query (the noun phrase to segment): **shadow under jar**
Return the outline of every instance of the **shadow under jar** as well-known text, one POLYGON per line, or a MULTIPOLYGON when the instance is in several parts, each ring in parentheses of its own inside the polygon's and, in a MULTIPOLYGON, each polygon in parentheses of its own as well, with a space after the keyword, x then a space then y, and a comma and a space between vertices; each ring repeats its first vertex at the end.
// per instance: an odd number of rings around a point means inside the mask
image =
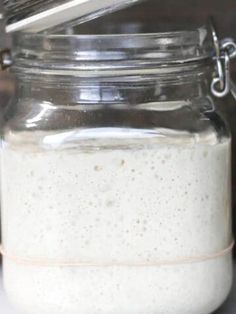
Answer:
POLYGON ((205 27, 192 31, 162 33, 111 35, 43 35, 21 34, 15 35, 13 52, 15 63, 12 70, 18 79, 18 96, 6 114, 2 156, 2 219, 4 282, 8 296, 19 312, 26 314, 157 314, 207 314, 218 308, 226 298, 231 287, 232 269, 231 197, 230 192, 231 171, 230 166, 231 144, 229 132, 215 109, 209 89, 214 67, 211 57, 212 43, 205 27))

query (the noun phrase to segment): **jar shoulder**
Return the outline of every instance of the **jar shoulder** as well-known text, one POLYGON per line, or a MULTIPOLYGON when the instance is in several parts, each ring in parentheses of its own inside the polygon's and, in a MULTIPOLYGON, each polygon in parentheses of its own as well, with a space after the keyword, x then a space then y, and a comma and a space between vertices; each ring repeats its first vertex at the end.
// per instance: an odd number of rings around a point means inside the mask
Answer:
POLYGON ((13 144, 13 142, 40 145, 45 142, 44 137, 51 138, 54 144, 62 147, 67 144, 71 145, 83 142, 90 142, 94 139, 101 140, 103 143, 110 142, 114 143, 114 139, 124 143, 133 142, 139 142, 140 139, 157 140, 170 142, 189 142, 204 141, 208 142, 209 140, 220 141, 221 138, 230 137, 230 133, 227 124, 215 107, 212 101, 206 98, 193 102, 186 101, 180 102, 165 102, 131 105, 120 105, 113 106, 99 104, 95 105, 81 104, 75 104, 60 106, 49 104, 45 102, 36 102, 32 99, 20 100, 9 108, 5 117, 4 140, 13 144))

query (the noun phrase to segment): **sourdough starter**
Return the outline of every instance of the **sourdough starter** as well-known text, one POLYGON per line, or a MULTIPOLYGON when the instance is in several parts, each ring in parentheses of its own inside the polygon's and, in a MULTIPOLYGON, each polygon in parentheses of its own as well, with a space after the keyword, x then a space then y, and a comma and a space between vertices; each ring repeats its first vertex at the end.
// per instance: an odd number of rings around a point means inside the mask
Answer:
POLYGON ((223 140, 220 144, 215 137, 203 138, 197 140, 177 141, 153 139, 148 142, 140 140, 139 146, 121 147, 113 141, 113 145, 93 150, 81 147, 58 150, 32 150, 11 146, 5 146, 2 155, 3 243, 6 254, 27 258, 53 261, 54 266, 22 264, 4 257, 4 273, 5 287, 9 297, 21 313, 32 314, 207 314, 215 310, 225 299, 230 289, 232 276, 231 253, 209 260, 173 265, 153 265, 157 262, 177 260, 183 258, 211 255, 227 248, 231 244, 230 181, 230 140, 223 140), (73 262, 84 263, 84 266, 58 266, 59 262, 73 262))

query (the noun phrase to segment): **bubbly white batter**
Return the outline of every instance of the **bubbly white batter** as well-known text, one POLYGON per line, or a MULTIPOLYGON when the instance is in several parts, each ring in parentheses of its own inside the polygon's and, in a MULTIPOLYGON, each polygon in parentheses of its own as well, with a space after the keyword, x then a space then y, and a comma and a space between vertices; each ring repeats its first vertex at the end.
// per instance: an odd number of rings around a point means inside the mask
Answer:
POLYGON ((231 253, 211 260, 187 264, 138 267, 137 263, 154 263, 158 261, 213 254, 227 248, 232 240, 231 225, 230 178, 230 140, 224 140, 219 143, 217 139, 204 136, 197 141, 187 140, 160 140, 156 137, 148 141, 139 140, 139 145, 122 148, 113 141, 113 146, 94 150, 81 147, 58 150, 24 150, 24 147, 6 146, 2 153, 2 199, 3 221, 3 244, 6 252, 21 257, 49 259, 55 261, 76 261, 95 265, 86 267, 51 267, 31 265, 23 265, 6 258, 4 260, 5 287, 9 297, 18 309, 25 314, 208 314, 215 310, 225 299, 231 287, 232 272, 231 253), (115 266, 101 266, 108 263, 115 266))

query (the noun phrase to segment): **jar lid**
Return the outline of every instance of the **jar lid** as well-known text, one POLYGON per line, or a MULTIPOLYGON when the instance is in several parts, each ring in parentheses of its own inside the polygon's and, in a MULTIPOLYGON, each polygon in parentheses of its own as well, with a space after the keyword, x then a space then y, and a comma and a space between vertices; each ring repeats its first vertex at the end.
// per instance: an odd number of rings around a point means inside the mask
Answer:
POLYGON ((4 0, 4 4, 6 9, 7 24, 6 31, 9 32, 21 31, 28 32, 41 32, 58 26, 59 25, 65 28, 67 24, 72 25, 77 25, 115 11, 117 11, 123 8, 143 0, 46 0, 4 0))

